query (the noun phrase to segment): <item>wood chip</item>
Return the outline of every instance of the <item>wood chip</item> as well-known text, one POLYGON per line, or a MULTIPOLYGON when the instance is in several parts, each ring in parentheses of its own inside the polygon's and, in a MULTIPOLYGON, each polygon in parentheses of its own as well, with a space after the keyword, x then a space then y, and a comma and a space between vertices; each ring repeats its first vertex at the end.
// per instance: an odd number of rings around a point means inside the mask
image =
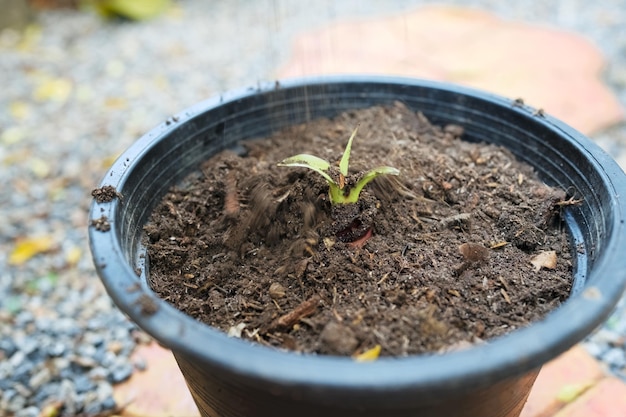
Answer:
POLYGON ((509 243, 505 241, 501 241, 499 242, 495 242, 490 245, 490 249, 496 249, 501 248, 507 245, 509 243))
POLYGON ((508 304, 511 304, 511 300, 508 294, 504 288, 501 288, 500 291, 505 300, 508 304))
POLYGON ((536 255, 531 258, 530 263, 535 267, 535 271, 539 271, 541 268, 552 269, 556 269, 557 260, 556 251, 543 251, 536 255))
POLYGON ((295 324, 302 318, 306 317, 314 313, 321 300, 318 295, 315 295, 303 302, 291 311, 281 316, 272 322, 268 330, 269 331, 283 329, 287 329, 291 327, 295 324))
POLYGON ((225 189, 226 193, 224 199, 224 211, 226 216, 234 217, 239 211, 240 209, 238 194, 237 189, 237 182, 235 177, 233 173, 229 173, 226 180, 225 189))

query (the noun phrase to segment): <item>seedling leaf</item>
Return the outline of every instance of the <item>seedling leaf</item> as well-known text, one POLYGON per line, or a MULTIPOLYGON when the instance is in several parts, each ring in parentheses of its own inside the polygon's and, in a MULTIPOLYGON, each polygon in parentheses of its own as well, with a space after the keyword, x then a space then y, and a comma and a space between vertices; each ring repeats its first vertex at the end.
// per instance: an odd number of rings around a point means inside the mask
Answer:
POLYGON ((349 169, 349 160, 352 143, 358 129, 358 125, 352 133, 347 144, 339 164, 339 178, 335 179, 331 177, 331 166, 329 162, 313 155, 307 154, 300 154, 284 159, 277 166, 302 167, 308 168, 320 174, 326 180, 329 185, 329 196, 332 204, 343 204, 356 203, 364 187, 375 178, 380 175, 399 175, 399 170, 393 167, 383 166, 372 169, 363 174, 353 187, 345 187, 349 169))
POLYGON ((346 199, 348 203, 353 203, 357 202, 360 194, 363 188, 370 182, 375 178, 380 175, 399 175, 400 171, 395 168, 387 166, 382 166, 373 169, 365 173, 352 189, 350 191, 346 199))
POLYGON ((294 156, 287 158, 278 164, 278 166, 305 167, 313 170, 323 176, 328 183, 331 184, 335 182, 330 176, 328 172, 330 168, 330 163, 316 156, 308 154, 299 154, 294 156))
POLYGON ((347 144, 345 149, 341 160, 339 166, 340 172, 344 177, 349 175, 348 174, 349 160, 351 149, 352 142, 358 130, 358 125, 352 133, 347 144))

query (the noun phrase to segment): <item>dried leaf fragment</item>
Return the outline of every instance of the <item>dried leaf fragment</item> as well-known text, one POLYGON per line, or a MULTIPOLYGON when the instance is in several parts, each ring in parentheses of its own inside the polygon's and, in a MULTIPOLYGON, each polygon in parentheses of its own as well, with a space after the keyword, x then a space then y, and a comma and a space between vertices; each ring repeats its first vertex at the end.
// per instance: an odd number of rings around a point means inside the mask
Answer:
POLYGON ((551 269, 555 269, 557 261, 556 251, 544 251, 539 253, 531 258, 530 263, 535 267, 535 271, 539 271, 542 268, 551 269))
POLYGON ((29 238, 19 241, 15 246, 9 257, 8 261, 10 265, 22 265, 36 255, 49 251, 54 247, 54 239, 50 236, 41 236, 34 238, 29 238))
POLYGON ((56 417, 60 415, 61 409, 62 409, 64 405, 63 401, 55 401, 51 403, 50 403, 43 407, 43 408, 40 412, 39 417, 56 417))
POLYGON ((300 304, 291 311, 281 316, 272 322, 268 331, 288 329, 295 324, 301 319, 314 313, 321 300, 319 296, 315 295, 300 304))
POLYGON ((582 383, 580 384, 567 384, 561 387, 559 391, 556 396, 556 400, 566 403, 570 403, 574 401, 581 395, 590 388, 594 384, 590 383, 582 383))
POLYGON ((231 337, 241 338, 242 332, 246 326, 246 324, 242 322, 238 324, 230 327, 227 333, 228 336, 231 337))

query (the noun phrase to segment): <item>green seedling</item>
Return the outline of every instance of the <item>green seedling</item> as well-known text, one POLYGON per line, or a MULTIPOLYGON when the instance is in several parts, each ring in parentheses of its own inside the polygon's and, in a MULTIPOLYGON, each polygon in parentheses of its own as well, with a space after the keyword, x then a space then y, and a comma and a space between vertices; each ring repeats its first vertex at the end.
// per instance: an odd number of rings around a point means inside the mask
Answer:
POLYGON ((350 137, 339 164, 339 171, 327 161, 316 156, 308 154, 299 154, 285 159, 277 165, 279 166, 302 167, 308 168, 320 174, 326 180, 329 185, 329 196, 332 204, 348 204, 357 202, 361 192, 367 184, 380 175, 399 175, 399 170, 395 168, 387 166, 377 167, 357 176, 358 178, 353 186, 349 186, 347 181, 349 160, 352 142, 358 130, 357 126, 350 137))

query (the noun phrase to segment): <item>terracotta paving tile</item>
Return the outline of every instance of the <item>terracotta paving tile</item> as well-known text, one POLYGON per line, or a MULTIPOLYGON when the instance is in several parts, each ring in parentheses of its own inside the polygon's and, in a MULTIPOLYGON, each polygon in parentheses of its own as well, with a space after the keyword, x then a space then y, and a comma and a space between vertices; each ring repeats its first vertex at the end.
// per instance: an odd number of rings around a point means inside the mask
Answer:
POLYGON ((384 18, 338 22, 319 29, 303 33, 294 40, 291 58, 277 73, 278 78, 318 74, 369 73, 409 76, 448 81, 489 91, 512 98, 522 97, 527 104, 545 111, 563 120, 584 133, 590 133, 623 120, 623 110, 614 94, 599 79, 604 63, 599 50, 582 36, 556 29, 503 20, 487 12, 450 6, 426 6, 411 12, 384 18))
POLYGON ((576 394, 581 394, 592 386, 605 376, 604 370, 596 360, 592 357, 580 346, 576 346, 543 367, 534 385, 530 395, 520 417, 550 417, 557 411, 567 404, 567 401, 575 400, 576 394))
POLYGON ((171 352, 154 343, 138 346, 133 355, 133 360, 141 358, 148 364, 145 371, 134 373, 130 379, 114 387, 114 398, 119 406, 127 405, 119 416, 124 417, 197 417, 199 413, 189 392, 186 384, 171 352))
POLYGON ((553 416, 555 417, 622 417, 626 416, 626 384, 615 378, 605 378, 586 392, 574 402, 569 404, 553 416))
MULTIPOLYGON (((626 416, 626 385, 612 378, 602 380, 605 375, 600 365, 581 347, 577 346, 544 366, 534 386, 521 417, 551 417, 560 409, 566 406, 563 411, 570 408, 578 413, 578 403, 583 402, 604 412, 622 411, 621 417, 626 416), (599 391, 593 386, 601 380, 603 385, 599 391), (609 395, 622 396, 615 400, 609 395), (610 401, 612 404, 603 404, 602 401, 610 401), (589 393, 596 393, 590 398, 589 393)), ((134 357, 141 358, 149 364, 145 371, 136 373, 126 382, 115 386, 115 398, 119 405, 128 404, 120 417, 164 417, 168 416, 187 417, 198 417, 198 412, 171 352, 154 343, 141 346, 136 350, 134 357)), ((595 417, 595 414, 558 414, 559 417, 595 417)), ((598 417, 612 417, 618 414, 597 414, 598 417)))

